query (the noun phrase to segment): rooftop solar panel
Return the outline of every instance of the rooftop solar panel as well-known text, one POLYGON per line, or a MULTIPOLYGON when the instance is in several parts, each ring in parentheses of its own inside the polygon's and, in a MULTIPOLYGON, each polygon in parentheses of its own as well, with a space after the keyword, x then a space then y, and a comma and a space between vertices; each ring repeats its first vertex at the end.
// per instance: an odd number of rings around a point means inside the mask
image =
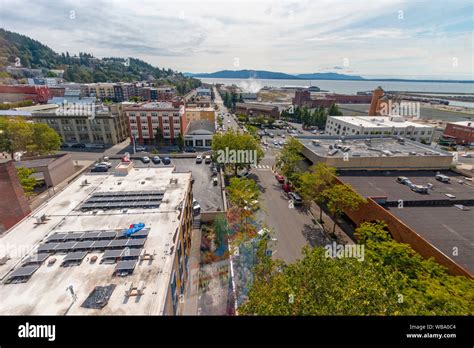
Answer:
POLYGON ((134 258, 140 256, 142 249, 130 248, 125 248, 122 253, 121 256, 123 258, 134 258))
POLYGON ((74 261, 78 261, 84 259, 84 258, 87 254, 87 252, 86 251, 83 251, 79 252, 74 252, 67 254, 63 261, 63 262, 74 261))
POLYGON ((55 250, 55 248, 60 244, 58 243, 46 243, 48 244, 43 244, 38 247, 37 252, 39 253, 46 252, 50 252, 55 250))
POLYGON ((91 244, 91 249, 103 249, 107 247, 110 243, 110 240, 100 240, 98 241, 94 241, 92 245, 91 244))
POLYGON ((95 239, 99 236, 100 232, 98 231, 94 232, 88 232, 83 235, 82 239, 95 239))
POLYGON ((123 252, 123 249, 119 249, 121 250, 106 250, 103 255, 102 258, 102 259, 119 258, 123 252))
POLYGON ((41 263, 48 258, 50 254, 48 253, 38 253, 27 258, 23 263, 23 265, 34 263, 41 263))
POLYGON ((82 249, 90 249, 92 246, 94 242, 92 241, 80 241, 82 242, 78 242, 74 247, 75 250, 82 249))
POLYGON ((126 261, 119 261, 116 266, 115 271, 129 271, 134 269, 136 265, 137 261, 138 260, 128 260, 126 261))
POLYGON ((143 229, 131 235, 130 237, 134 238, 138 238, 147 237, 150 231, 150 229, 143 229))
POLYGON ((108 247, 111 248, 121 247, 125 247, 127 244, 128 240, 118 239, 116 240, 112 240, 109 245, 108 247))
POLYGON ((145 239, 141 238, 139 239, 128 239, 126 245, 128 247, 135 247, 140 246, 140 247, 144 245, 145 243, 145 239))
POLYGON ((54 251, 66 251, 74 249, 74 246, 78 243, 74 241, 70 241, 72 242, 57 243, 59 244, 54 248, 54 251))
POLYGON ((73 240, 77 240, 81 239, 81 237, 85 234, 82 232, 72 232, 74 233, 70 233, 66 234, 65 239, 67 241, 73 240))
POLYGON ((54 234, 50 236, 47 238, 47 242, 59 241, 63 241, 66 234, 64 233, 54 233, 54 234))
POLYGON ((118 232, 108 231, 106 232, 101 232, 99 236, 97 237, 100 239, 111 239, 116 237, 117 233, 118 232))
POLYGON ((27 265, 29 266, 24 266, 17 269, 11 273, 10 278, 19 277, 27 277, 32 275, 40 266, 38 265, 27 265))

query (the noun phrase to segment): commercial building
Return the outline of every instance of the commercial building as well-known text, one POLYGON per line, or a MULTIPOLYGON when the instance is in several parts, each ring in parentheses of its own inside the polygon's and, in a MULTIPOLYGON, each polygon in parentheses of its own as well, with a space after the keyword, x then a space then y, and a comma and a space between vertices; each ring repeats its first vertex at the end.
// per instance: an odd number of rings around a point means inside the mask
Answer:
POLYGON ((250 117, 259 117, 261 116, 267 118, 279 119, 280 115, 279 110, 277 106, 265 104, 249 103, 243 103, 237 102, 235 108, 235 114, 244 114, 250 117))
POLYGON ((32 119, 36 122, 45 123, 56 131, 61 137, 64 143, 106 144, 113 145, 123 141, 129 136, 128 127, 123 104, 115 104, 106 106, 102 105, 86 104, 67 104, 53 110, 32 113, 32 119))
POLYGON ((372 100, 370 95, 354 95, 332 94, 325 94, 321 97, 313 97, 310 92, 315 90, 310 88, 308 89, 300 89, 295 91, 295 95, 292 101, 293 105, 301 107, 305 107, 311 109, 322 107, 329 108, 335 103, 346 103, 353 104, 368 103, 372 100))
POLYGON ((474 121, 460 121, 458 122, 453 122, 447 123, 446 127, 442 136, 442 140, 448 140, 456 144, 461 145, 467 145, 474 146, 474 121))
POLYGON ((325 133, 329 135, 349 136, 352 135, 389 135, 400 136, 408 139, 430 143, 434 133, 435 127, 431 125, 412 122, 407 120, 401 116, 329 116, 326 122, 325 133))
POLYGON ((443 169, 448 169, 453 163, 453 155, 449 152, 433 148, 427 145, 401 138, 390 136, 348 136, 342 137, 321 135, 323 136, 301 136, 297 138, 303 145, 302 154, 313 164, 321 162, 333 167, 340 169, 391 170, 407 170, 430 169, 434 170, 443 169))
POLYGON ((185 146, 189 147, 204 148, 211 148, 212 144, 212 138, 215 132, 215 122, 207 120, 197 120, 190 123, 189 122, 184 139, 185 141, 185 146))
POLYGON ((156 133, 158 127, 162 132, 164 139, 167 144, 174 144, 180 133, 183 134, 186 127, 186 121, 184 108, 174 107, 171 103, 165 102, 149 102, 134 104, 127 106, 125 111, 128 120, 131 140, 135 139, 141 144, 153 144, 156 133))
POLYGON ((90 97, 94 97, 101 100, 107 99, 111 100, 115 100, 114 85, 113 83, 92 83, 90 84, 83 84, 81 88, 81 92, 83 96, 90 97))
POLYGON ((188 262, 190 255, 192 221, 192 185, 190 172, 176 173, 172 167, 150 168, 133 168, 133 163, 120 163, 116 169, 117 173, 86 174, 80 177, 28 217, 0 237, 0 243, 8 253, 0 267, 0 297, 0 312, 5 315, 178 315, 183 313, 182 300, 187 282, 190 277, 188 262))
POLYGON ((216 116, 216 112, 214 108, 196 108, 186 107, 185 111, 186 123, 188 124, 194 121, 205 120, 212 121, 210 122, 215 122, 216 116))
POLYGON ((198 97, 194 97, 189 100, 186 102, 186 106, 192 108, 207 108, 211 107, 212 103, 212 101, 210 97, 206 96, 202 96, 198 97))
MULTIPOLYGON (((17 223, 31 212, 28 202, 24 194, 24 191, 18 179, 16 168, 11 160, 0 159, 0 190, 1 194, 0 205, 0 234, 7 230, 17 223)), ((0 255, 0 260, 2 256, 0 255)))
POLYGON ((22 158, 22 160, 14 163, 15 167, 22 167, 34 170, 33 176, 39 181, 42 181, 48 187, 56 186, 57 185, 75 173, 75 169, 72 160, 71 155, 67 153, 62 154, 48 155, 28 158, 22 158))
POLYGON ((199 96, 206 96, 211 97, 211 89, 209 88, 200 87, 196 89, 196 95, 199 96))
POLYGON ((387 225, 390 233, 394 239, 400 242, 410 244, 412 248, 425 258, 433 257, 437 262, 446 267, 451 274, 468 276, 472 278, 474 274, 474 235, 472 231, 472 223, 474 219, 474 191, 473 178, 463 176, 447 170, 439 171, 418 170, 412 171, 393 170, 377 171, 338 171, 337 181, 350 184, 354 190, 367 199, 367 203, 355 211, 345 211, 347 217, 357 225, 367 221, 384 221, 387 225), (418 193, 407 184, 399 183, 397 177, 405 177, 414 185, 427 187, 426 193, 418 193), (436 177, 442 177, 443 181, 437 180, 436 177))
POLYGON ((36 86, 20 85, 0 85, 0 103, 6 102, 10 103, 13 102, 17 102, 25 100, 30 100, 36 103, 46 103, 51 96, 50 89, 46 86, 36 86))

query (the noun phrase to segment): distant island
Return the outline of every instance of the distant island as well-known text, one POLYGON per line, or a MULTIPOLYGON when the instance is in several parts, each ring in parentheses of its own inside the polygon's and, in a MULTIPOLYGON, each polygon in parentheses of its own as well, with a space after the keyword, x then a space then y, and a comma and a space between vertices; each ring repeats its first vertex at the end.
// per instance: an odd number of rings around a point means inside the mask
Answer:
POLYGON ((452 83, 474 83, 474 80, 441 80, 419 79, 378 78, 372 79, 363 78, 362 76, 354 75, 350 75, 330 72, 324 73, 287 74, 287 73, 267 71, 263 70, 222 70, 211 73, 191 73, 187 72, 182 75, 195 78, 217 78, 240 79, 247 79, 251 78, 256 79, 297 80, 341 80, 364 81, 374 81, 397 82, 429 82, 452 83))

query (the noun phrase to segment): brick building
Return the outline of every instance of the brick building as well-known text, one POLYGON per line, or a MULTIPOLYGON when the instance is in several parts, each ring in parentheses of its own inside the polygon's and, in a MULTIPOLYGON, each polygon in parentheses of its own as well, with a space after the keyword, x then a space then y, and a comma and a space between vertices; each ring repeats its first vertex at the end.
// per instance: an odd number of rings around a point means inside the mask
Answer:
POLYGON ((33 85, 35 86, 19 85, 0 85, 0 103, 5 102, 16 102, 26 100, 31 100, 35 103, 47 103, 48 99, 52 97, 50 90, 47 86, 41 86, 33 85))
POLYGON ((249 103, 243 103, 237 102, 235 108, 235 114, 244 114, 250 117, 257 117, 261 116, 266 117, 270 117, 274 119, 279 119, 280 115, 279 110, 277 106, 263 104, 249 103))
POLYGON ((461 121, 457 122, 447 123, 446 127, 442 136, 444 138, 448 138, 453 140, 456 144, 461 145, 467 145, 474 144, 474 122, 470 121, 461 121))
POLYGON ((30 213, 31 211, 23 190, 18 178, 15 166, 11 160, 0 160, 0 190, 1 194, 0 205, 0 233, 6 231, 30 213))
POLYGON ((175 144, 179 133, 183 135, 186 128, 186 120, 184 108, 176 107, 170 103, 164 102, 146 102, 148 103, 134 104, 127 107, 125 112, 127 116, 131 140, 136 139, 139 144, 153 144, 157 128, 161 129, 166 144, 175 144))
POLYGON ((295 96, 292 101, 293 105, 301 107, 305 107, 311 109, 322 107, 327 108, 331 107, 333 103, 350 104, 359 104, 370 103, 372 97, 369 95, 354 95, 332 94, 327 94, 322 97, 316 98, 312 98, 310 90, 295 90, 295 96))

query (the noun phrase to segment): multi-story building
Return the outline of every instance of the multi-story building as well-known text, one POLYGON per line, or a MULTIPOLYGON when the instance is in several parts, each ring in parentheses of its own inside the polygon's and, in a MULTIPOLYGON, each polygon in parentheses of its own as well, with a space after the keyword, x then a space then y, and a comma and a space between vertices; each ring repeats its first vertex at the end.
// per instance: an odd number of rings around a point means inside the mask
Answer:
POLYGON ((215 122, 216 117, 215 116, 216 112, 215 109, 211 108, 193 108, 187 107, 185 110, 186 123, 188 124, 192 122, 192 121, 207 120, 213 122, 215 122))
POLYGON ((0 285, 0 310, 1 314, 51 315, 183 315, 183 298, 187 282, 198 275, 190 268, 191 233, 193 221, 192 206, 193 202, 191 172, 174 173, 173 168, 133 168, 133 162, 122 162, 108 173, 92 173, 81 176, 0 237, 0 245, 13 247, 0 266, 0 277, 3 281, 0 285), (131 224, 136 224, 133 230, 129 229, 131 224))
POLYGON ((279 110, 277 106, 264 104, 250 103, 243 103, 237 102, 235 108, 235 114, 241 113, 246 115, 250 117, 260 117, 258 116, 269 117, 277 120, 280 116, 279 110))
POLYGON ((171 101, 177 94, 176 90, 174 87, 170 86, 158 86, 157 88, 156 86, 157 96, 157 101, 171 101))
POLYGON ((337 135, 341 136, 356 135, 391 135, 400 136, 408 139, 430 143, 434 132, 434 126, 407 121, 404 117, 398 116, 329 116, 326 123, 325 133, 329 135, 337 135))
POLYGON ((171 103, 165 102, 145 102, 147 103, 133 104, 125 108, 126 115, 128 120, 131 140, 135 140, 141 144, 154 144, 157 127, 161 130, 166 144, 175 144, 179 134, 183 135, 186 128, 186 120, 184 107, 174 107, 171 103))
POLYGON ((196 89, 196 95, 199 96, 206 96, 211 97, 211 90, 210 88, 200 87, 196 89))
POLYGON ((122 104, 116 104, 107 106, 88 104, 83 106, 77 105, 69 109, 62 107, 49 111, 32 113, 32 119, 36 122, 45 123, 55 130, 61 137, 64 143, 106 144, 111 145, 116 144, 126 139, 129 135, 128 130, 128 126, 122 104))
POLYGON ((453 122, 447 123, 446 127, 442 136, 443 141, 449 140, 459 145, 470 145, 470 146, 474 145, 474 122, 470 121, 460 121, 458 122, 453 122))
POLYGON ((115 100, 114 85, 113 83, 93 83, 91 84, 86 84, 82 85, 81 90, 82 95, 88 97, 96 97, 97 99, 104 100, 104 99, 115 100))

